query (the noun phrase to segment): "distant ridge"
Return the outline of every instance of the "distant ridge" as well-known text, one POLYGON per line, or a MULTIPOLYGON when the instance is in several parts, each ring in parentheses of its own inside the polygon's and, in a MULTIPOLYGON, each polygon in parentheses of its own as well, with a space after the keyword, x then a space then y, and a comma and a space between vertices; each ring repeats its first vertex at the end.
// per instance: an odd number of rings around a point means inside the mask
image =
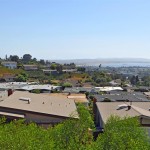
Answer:
POLYGON ((64 60, 66 59, 58 60, 51 60, 51 61, 59 63, 74 63, 78 65, 91 65, 96 66, 100 64, 109 64, 107 65, 116 63, 123 64, 127 64, 131 63, 136 64, 141 64, 139 63, 144 64, 142 63, 148 64, 150 63, 150 59, 140 58, 99 58, 97 59, 68 59, 64 60))

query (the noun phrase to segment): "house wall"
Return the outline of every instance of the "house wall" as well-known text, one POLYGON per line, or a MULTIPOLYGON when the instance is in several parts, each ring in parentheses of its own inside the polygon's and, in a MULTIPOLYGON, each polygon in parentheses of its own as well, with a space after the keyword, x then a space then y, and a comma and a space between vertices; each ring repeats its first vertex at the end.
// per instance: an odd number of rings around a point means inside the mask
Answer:
POLYGON ((33 70, 38 70, 37 66, 24 66, 24 70, 28 71, 33 70))
POLYGON ((104 128, 104 123, 102 119, 101 115, 98 109, 96 110, 95 119, 95 123, 96 127, 104 128))
POLYGON ((12 69, 16 69, 17 67, 17 63, 11 63, 13 64, 9 63, 3 63, 4 66, 9 68, 12 69))
POLYGON ((58 75, 60 73, 56 70, 43 70, 44 73, 50 75, 48 74, 54 75, 58 75))
POLYGON ((25 119, 28 121, 32 121, 37 123, 50 124, 50 123, 55 124, 63 121, 65 119, 61 118, 58 118, 50 116, 46 116, 38 114, 26 113, 25 114, 25 119))
POLYGON ((9 82, 14 82, 15 80, 15 78, 10 78, 12 77, 8 78, 10 77, 4 79, 6 80, 4 81, 9 82))
MULTIPOLYGON (((23 110, 19 110, 7 108, 4 108, 0 107, 0 111, 8 112, 10 113, 14 113, 21 114, 25 116, 25 120, 28 122, 34 122, 40 125, 48 126, 49 125, 53 125, 61 122, 67 118, 59 116, 54 116, 46 114, 42 114, 33 112, 28 112, 23 110)), ((11 117, 5 116, 6 118, 10 118, 11 117)), ((11 118, 13 119, 12 116, 11 118)), ((15 117, 14 118, 15 120, 15 117)))
POLYGON ((141 124, 144 125, 150 125, 150 119, 146 118, 142 118, 142 120, 141 124))

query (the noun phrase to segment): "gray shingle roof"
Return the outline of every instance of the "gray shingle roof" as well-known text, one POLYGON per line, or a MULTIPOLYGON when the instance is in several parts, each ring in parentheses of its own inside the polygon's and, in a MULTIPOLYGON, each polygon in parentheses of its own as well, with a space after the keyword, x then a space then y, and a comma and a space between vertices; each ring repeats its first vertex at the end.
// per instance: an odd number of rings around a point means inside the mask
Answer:
MULTIPOLYGON (((70 117, 71 114, 76 112, 76 106, 74 100, 70 99, 68 100, 67 98, 61 97, 52 96, 41 94, 32 94, 34 93, 16 91, 10 96, 3 101, 0 102, 0 107, 12 108, 26 111, 30 111, 33 112, 46 114, 59 116, 66 117, 70 117), (31 101, 29 105, 27 101, 20 100, 21 97, 28 98, 30 98, 31 101)), ((74 116, 76 118, 77 116, 78 115, 74 116)))
POLYGON ((102 119, 104 122, 105 124, 106 122, 111 115, 116 115, 121 117, 122 118, 128 116, 133 117, 138 116, 142 116, 140 115, 150 117, 150 112, 149 110, 150 106, 150 102, 132 102, 131 109, 129 110, 126 109, 128 108, 118 109, 118 108, 120 105, 125 104, 130 105, 130 103, 128 102, 125 103, 121 102, 97 102, 96 104, 99 111, 101 115, 102 119))
POLYGON ((145 101, 149 102, 150 100, 147 99, 147 98, 143 93, 139 92, 135 92, 131 93, 127 92, 115 92, 115 93, 100 95, 95 95, 95 97, 97 100, 98 101, 102 101, 100 102, 104 101, 105 98, 107 98, 111 100, 112 101, 137 101, 142 102, 140 101, 145 101))

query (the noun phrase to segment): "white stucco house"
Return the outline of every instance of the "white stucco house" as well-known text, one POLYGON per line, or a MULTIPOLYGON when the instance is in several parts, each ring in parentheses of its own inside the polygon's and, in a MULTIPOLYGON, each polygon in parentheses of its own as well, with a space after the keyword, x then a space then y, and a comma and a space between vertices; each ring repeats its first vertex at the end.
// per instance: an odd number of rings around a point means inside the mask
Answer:
POLYGON ((1 64, 6 67, 12 69, 16 69, 17 67, 17 62, 9 61, 4 61, 6 62, 2 62, 1 64))

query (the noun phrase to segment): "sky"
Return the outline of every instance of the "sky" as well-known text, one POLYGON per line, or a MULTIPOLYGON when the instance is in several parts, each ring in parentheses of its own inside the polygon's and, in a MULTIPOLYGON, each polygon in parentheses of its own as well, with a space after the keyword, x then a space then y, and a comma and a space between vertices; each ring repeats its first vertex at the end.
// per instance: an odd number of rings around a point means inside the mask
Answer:
POLYGON ((4 58, 6 54, 8 55, 17 55, 21 57, 25 54, 30 54, 39 59, 64 59, 105 58, 150 58, 150 0, 0 0, 0 57, 4 58))

